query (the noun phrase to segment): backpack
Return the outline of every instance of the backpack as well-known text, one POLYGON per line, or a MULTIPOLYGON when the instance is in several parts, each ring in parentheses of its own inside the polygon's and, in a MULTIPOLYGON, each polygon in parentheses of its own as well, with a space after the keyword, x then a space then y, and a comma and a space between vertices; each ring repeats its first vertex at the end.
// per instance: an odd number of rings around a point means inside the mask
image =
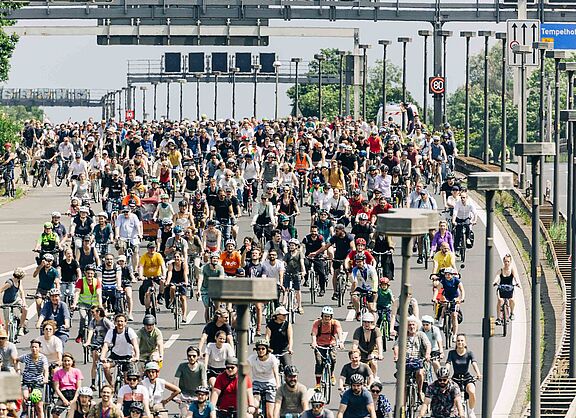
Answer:
MULTIPOLYGON (((318 338, 319 337, 322 335, 322 325, 320 317, 317 321, 319 321, 319 323, 316 337, 318 338)), ((331 320, 331 324, 330 335, 334 335, 335 328, 335 324, 334 320, 331 320)))
MULTIPOLYGON (((113 346, 115 346, 117 335, 118 334, 116 329, 114 326, 113 331, 113 332, 111 344, 113 346)), ((132 343, 131 339, 129 335, 128 328, 126 328, 124 332, 124 336, 128 344, 131 345, 132 343)))

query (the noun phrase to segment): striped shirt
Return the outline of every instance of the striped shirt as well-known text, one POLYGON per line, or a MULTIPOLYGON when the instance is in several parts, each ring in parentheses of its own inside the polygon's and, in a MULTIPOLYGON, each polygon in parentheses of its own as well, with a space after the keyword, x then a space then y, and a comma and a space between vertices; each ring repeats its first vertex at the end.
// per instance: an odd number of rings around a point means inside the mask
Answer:
POLYGON ((113 268, 109 269, 104 268, 104 266, 98 267, 98 272, 101 277, 102 283, 103 288, 115 288, 117 284, 117 275, 120 270, 120 266, 114 266, 113 268))
POLYGON ((32 354, 26 354, 19 357, 19 361, 25 365, 22 372, 22 380, 24 384, 28 384, 33 383, 38 384, 42 384, 44 379, 44 367, 48 367, 48 362, 47 357, 43 354, 39 354, 39 359, 35 362, 32 357, 32 354))

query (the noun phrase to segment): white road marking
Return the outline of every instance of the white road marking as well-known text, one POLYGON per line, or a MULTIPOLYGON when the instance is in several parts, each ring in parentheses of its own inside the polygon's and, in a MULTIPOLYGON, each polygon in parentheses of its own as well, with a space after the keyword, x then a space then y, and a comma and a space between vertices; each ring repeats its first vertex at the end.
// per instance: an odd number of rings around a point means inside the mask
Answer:
POLYGON ((19 222, 15 221, 0 221, 0 224, 16 224, 19 222))
MULTIPOLYGON (((515 320, 511 322, 511 333, 510 348, 506 368, 499 395, 491 415, 493 417, 509 417, 520 387, 520 379, 525 359, 525 348, 527 344, 527 323, 525 301, 523 288, 519 288, 515 290, 515 320)), ((501 259, 506 254, 510 254, 511 252, 507 242, 500 230, 496 227, 494 230, 494 244, 501 259)), ((486 211, 479 206, 476 202, 471 200, 483 224, 486 225, 486 211)), ((517 270, 514 260, 512 260, 513 267, 517 270)))
POLYGON ((189 311, 186 317, 185 322, 186 324, 190 324, 194 318, 197 313, 197 311, 195 310, 189 311))
POLYGON ((167 349, 171 347, 176 341, 179 337, 179 334, 172 334, 169 338, 164 344, 164 348, 167 349))
POLYGON ((31 320, 37 314, 36 309, 36 302, 34 301, 28 306, 27 311, 27 320, 31 320))
POLYGON ((343 342, 345 342, 347 338, 348 334, 348 332, 343 332, 342 334, 343 342))
MULTIPOLYGON (((24 267, 23 268, 24 271, 30 270, 36 267, 38 265, 35 263, 24 267)), ((10 276, 13 274, 13 270, 10 271, 0 274, 0 278, 10 276)))
POLYGON ((349 309, 345 320, 346 322, 350 322, 355 320, 355 317, 356 313, 354 309, 349 309))

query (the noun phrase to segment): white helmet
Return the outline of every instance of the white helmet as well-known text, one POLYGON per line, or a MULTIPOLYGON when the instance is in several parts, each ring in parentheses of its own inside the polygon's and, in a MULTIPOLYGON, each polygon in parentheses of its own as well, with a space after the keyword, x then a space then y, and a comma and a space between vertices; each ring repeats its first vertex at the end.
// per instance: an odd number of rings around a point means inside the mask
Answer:
POLYGON ((374 322, 375 320, 374 316, 372 313, 368 312, 366 313, 364 313, 364 314, 361 319, 362 319, 363 322, 374 322))
POLYGON ((296 244, 294 245, 298 246, 300 245, 300 241, 298 239, 294 238, 293 238, 288 241, 288 244, 296 244))
POLYGON ((334 309, 330 306, 324 306, 322 310, 322 314, 325 315, 334 315, 334 309))

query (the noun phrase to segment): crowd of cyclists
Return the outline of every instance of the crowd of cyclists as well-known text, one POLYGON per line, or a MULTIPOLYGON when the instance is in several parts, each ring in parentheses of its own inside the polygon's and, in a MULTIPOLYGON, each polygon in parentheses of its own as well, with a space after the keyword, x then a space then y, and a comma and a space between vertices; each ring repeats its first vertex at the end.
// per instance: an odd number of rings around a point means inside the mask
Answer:
MULTIPOLYGON (((407 341, 407 416, 475 417, 475 381, 482 378, 475 357, 459 329, 466 292, 457 264, 473 246, 477 212, 465 188, 465 178, 456 178, 453 161, 459 151, 449 123, 439 132, 428 131, 414 112, 409 112, 406 132, 391 119, 382 126, 360 120, 336 118, 330 122, 309 118, 221 120, 95 121, 54 125, 33 121, 27 124, 18 143, 7 143, 1 161, 14 183, 24 179, 14 168, 25 165, 36 186, 64 185, 70 192, 70 202, 46 221, 33 250, 37 253, 33 295, 26 294, 21 267, 1 287, 5 326, 0 331, 1 369, 22 375, 22 400, 0 405, 0 414, 80 418, 168 416, 171 401, 177 403, 182 418, 232 417, 237 409, 238 368, 234 306, 209 299, 208 289, 211 278, 275 278, 280 297, 270 303, 255 303, 251 310, 254 354, 249 356, 248 415, 272 418, 300 416, 334 418, 329 406, 333 387, 340 395, 337 418, 389 417, 393 407, 384 394, 378 363, 398 359, 399 300, 390 288, 395 276, 393 240, 375 227, 378 215, 399 207, 439 210, 443 215, 437 229, 414 241, 417 264, 432 265, 420 273, 429 280, 433 309, 425 314, 416 299, 410 296, 407 341), (197 345, 190 346, 173 379, 158 377, 166 358, 162 332, 156 323, 159 316, 171 311, 177 330, 196 300, 202 303, 205 325, 197 345), (314 301, 308 308, 318 317, 310 327, 310 342, 315 358, 315 382, 310 391, 298 378, 305 363, 296 364, 294 335, 293 322, 301 322, 306 294, 314 301), (345 317, 349 309, 359 324, 347 349, 349 361, 338 370, 335 351, 345 349, 342 325, 335 317, 345 317), (80 371, 68 347, 80 343, 91 369, 80 371), (34 335, 28 349, 17 349, 15 343, 28 332, 34 335), (37 321, 30 323, 25 299, 34 298, 37 321)), ((520 282, 508 254, 494 284, 499 291, 498 316, 500 322, 503 304, 509 307, 509 320, 514 319, 513 289, 520 282)))

